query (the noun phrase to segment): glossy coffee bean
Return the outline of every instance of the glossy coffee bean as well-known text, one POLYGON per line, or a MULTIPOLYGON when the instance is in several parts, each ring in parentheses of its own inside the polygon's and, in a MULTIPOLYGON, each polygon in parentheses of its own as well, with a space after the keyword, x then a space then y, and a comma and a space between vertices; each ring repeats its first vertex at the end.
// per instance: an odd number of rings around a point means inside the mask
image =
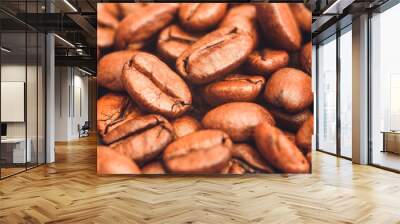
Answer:
POLYGON ((135 51, 123 50, 125 51, 117 51, 107 54, 100 59, 97 66, 97 81, 99 85, 111 90, 116 91, 125 91, 122 82, 122 71, 124 64, 128 62, 132 57, 135 53, 135 51))
POLYGON ((284 134, 291 142, 296 144, 296 135, 291 132, 285 131, 283 131, 284 134))
POLYGON ((300 30, 296 20, 288 4, 284 3, 271 3, 267 4, 256 4, 257 14, 258 19, 266 41, 267 45, 277 48, 289 51, 294 51, 300 49, 302 41, 302 38, 300 30))
POLYGON ((201 130, 178 139, 169 145, 165 150, 163 156, 163 160, 166 167, 170 172, 175 173, 199 174, 202 173, 218 173, 226 166, 231 158, 231 151, 232 143, 228 135, 222 131, 218 130, 201 130))
POLYGON ((119 23, 119 21, 116 15, 115 16, 111 10, 110 12, 110 7, 103 3, 101 4, 99 4, 97 8, 97 23, 99 26, 100 27, 107 27, 115 29, 118 27, 119 23))
POLYGON ((287 112, 294 113, 301 111, 307 108, 311 105, 313 101, 313 97, 311 85, 311 77, 305 73, 299 70, 292 68, 283 68, 274 73, 268 81, 267 81, 264 94, 264 97, 268 103, 274 106, 282 109, 287 112))
POLYGON ((189 33, 185 31, 176 25, 170 25, 163 30, 160 34, 157 44, 157 50, 161 57, 169 62, 173 62, 174 65, 177 58, 192 44, 200 38, 201 34, 196 33, 196 34, 189 33))
POLYGON ((299 57, 299 64, 300 64, 302 69, 309 75, 311 76, 312 64, 312 46, 311 42, 308 42, 308 43, 304 45, 300 52, 299 57))
POLYGON ((134 106, 132 102, 127 95, 120 93, 108 93, 101 97, 97 102, 97 127, 98 133, 102 136, 109 131, 121 124, 127 120, 134 118, 140 115, 140 111, 134 106))
POLYGON ((180 138, 186 135, 190 134, 199 130, 202 128, 200 122, 199 122, 193 117, 186 115, 176 119, 172 122, 173 130, 174 128, 174 133, 176 138, 180 138))
POLYGON ((298 131, 296 135, 296 144, 306 153, 311 151, 312 143, 313 128, 314 122, 313 116, 310 116, 303 124, 298 131))
POLYGON ((102 27, 98 27, 97 30, 97 46, 101 48, 109 48, 113 46, 114 40, 115 30, 111 28, 102 27))
POLYGON ((290 3, 289 5, 294 16, 297 22, 297 23, 303 32, 305 32, 310 33, 311 31, 312 18, 312 14, 311 12, 304 4, 300 3, 290 3))
POLYGON ((141 169, 143 174, 165 174, 166 172, 164 168, 162 163, 158 161, 154 162, 152 162, 147 164, 141 169))
POLYGON ((116 31, 115 38, 115 44, 117 49, 123 49, 127 48, 132 49, 139 49, 145 46, 152 37, 158 32, 169 24, 172 20, 177 10, 178 10, 179 4, 175 3, 160 3, 156 4, 152 4, 148 6, 141 10, 137 10, 130 13, 120 22, 116 31))
POLYGON ((268 77, 272 74, 278 70, 287 66, 289 62, 289 55, 286 51, 270 49, 267 48, 260 51, 255 51, 249 55, 247 62, 247 66, 249 67, 250 71, 256 74, 261 74, 267 77, 268 77))
POLYGON ((247 167, 240 161, 235 159, 231 159, 228 164, 221 172, 223 174, 245 174, 246 172, 251 173, 255 172, 251 169, 246 169, 249 167, 247 167))
POLYGON ((230 136, 233 141, 238 142, 244 141, 249 139, 253 133, 255 126, 265 121, 273 125, 276 123, 270 113, 263 107, 259 105, 254 103, 244 102, 235 102, 221 105, 209 111, 203 118, 202 123, 205 128, 214 129, 219 129, 224 131, 230 136))
POLYGON ((126 90, 131 97, 137 104, 150 112, 159 113, 168 117, 176 117, 188 110, 192 102, 191 92, 185 82, 172 70, 168 66, 155 56, 151 54, 143 52, 137 52, 124 67, 123 70, 122 81, 126 90))
POLYGON ((237 74, 233 74, 226 77, 219 81, 214 82, 206 86, 203 91, 203 96, 206 101, 211 105, 219 105, 224 103, 233 102, 237 102, 254 101, 259 95, 265 84, 265 78, 261 76, 249 76, 237 74))
POLYGON ((254 148, 247 144, 235 144, 232 148, 232 157, 235 158, 239 159, 244 161, 252 167, 256 169, 260 170, 266 173, 273 173, 273 171, 271 167, 269 167, 259 153, 254 148))
POLYGON ((124 17, 128 16, 130 14, 136 14, 140 13, 140 11, 146 10, 146 7, 151 5, 153 3, 141 3, 135 2, 134 4, 130 3, 118 3, 118 7, 121 15, 124 17))
POLYGON ((97 149, 97 173, 100 174, 140 174, 141 172, 138 166, 129 158, 119 153, 108 147, 102 146, 98 146, 97 149))
POLYGON ((186 50, 182 54, 177 60, 176 67, 180 74, 186 79, 195 84, 202 84, 211 82, 223 76, 237 68, 244 62, 253 49, 254 45, 254 41, 252 37, 246 34, 238 33, 238 29, 225 27, 226 28, 220 28, 208 34, 201 38, 193 44, 186 50))
POLYGON ((310 116, 312 116, 312 112, 308 109, 299 112, 294 114, 285 112, 280 109, 273 107, 268 107, 269 112, 271 113, 275 120, 277 124, 277 126, 284 130, 287 130, 296 133, 297 131, 310 116))
POLYGON ((128 121, 105 134, 103 138, 103 142, 111 147, 116 151, 128 157, 138 163, 148 162, 158 156, 161 152, 173 139, 173 128, 167 120, 161 116, 157 115, 146 115, 137 117, 128 121))
POLYGON ((272 126, 267 122, 259 124, 255 129, 254 136, 258 149, 263 157, 267 160, 267 162, 280 171, 286 173, 308 173, 310 170, 310 166, 308 162, 296 145, 289 140, 279 129, 272 126))
POLYGON ((179 10, 179 17, 180 23, 185 29, 195 31, 204 31, 214 27, 218 24, 225 15, 227 8, 228 3, 181 3, 179 10))

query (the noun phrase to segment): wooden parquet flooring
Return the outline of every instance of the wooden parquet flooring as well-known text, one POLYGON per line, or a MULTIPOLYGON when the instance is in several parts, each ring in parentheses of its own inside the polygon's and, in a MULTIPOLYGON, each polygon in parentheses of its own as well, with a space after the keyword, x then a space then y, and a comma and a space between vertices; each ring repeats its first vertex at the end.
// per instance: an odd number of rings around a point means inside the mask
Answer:
POLYGON ((96 175, 95 160, 96 162, 95 138, 91 137, 67 144, 57 144, 57 163, 40 167, 7 179, 0 181, 0 223, 155 223, 327 223, 368 223, 375 224, 400 223, 400 175, 367 166, 352 165, 350 161, 336 158, 316 151, 313 156, 313 175, 252 175, 240 177, 191 176, 179 177, 166 176, 148 177, 116 176, 101 177, 96 175))

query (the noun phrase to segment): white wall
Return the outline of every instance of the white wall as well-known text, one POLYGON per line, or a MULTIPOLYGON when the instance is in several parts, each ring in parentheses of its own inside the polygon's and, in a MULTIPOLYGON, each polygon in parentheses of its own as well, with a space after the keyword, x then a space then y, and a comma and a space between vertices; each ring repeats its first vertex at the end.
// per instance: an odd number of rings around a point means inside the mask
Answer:
POLYGON ((83 125, 88 119, 88 78, 83 76, 81 72, 75 68, 69 67, 56 67, 55 72, 56 80, 55 84, 56 88, 55 95, 55 141, 67 141, 79 138, 78 125, 83 125))

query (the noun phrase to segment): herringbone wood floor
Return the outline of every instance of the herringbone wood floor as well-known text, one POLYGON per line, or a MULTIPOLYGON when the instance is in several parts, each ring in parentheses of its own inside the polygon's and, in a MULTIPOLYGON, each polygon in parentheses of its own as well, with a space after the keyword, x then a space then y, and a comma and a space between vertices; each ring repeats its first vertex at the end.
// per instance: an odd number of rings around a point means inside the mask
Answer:
POLYGON ((97 176, 95 164, 96 154, 94 138, 87 138, 81 141, 57 145, 57 163, 43 166, 19 175, 0 181, 0 223, 165 223, 335 223, 400 223, 400 175, 367 166, 352 165, 349 161, 337 158, 321 153, 314 153, 313 175, 266 175, 235 177, 163 177, 97 176))

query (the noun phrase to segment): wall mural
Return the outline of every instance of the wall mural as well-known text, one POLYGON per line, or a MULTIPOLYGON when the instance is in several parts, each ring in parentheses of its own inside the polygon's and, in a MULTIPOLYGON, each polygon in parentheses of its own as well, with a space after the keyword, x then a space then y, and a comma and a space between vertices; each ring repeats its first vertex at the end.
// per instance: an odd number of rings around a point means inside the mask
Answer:
POLYGON ((98 174, 230 174, 263 173, 311 173, 311 146, 313 131, 313 99, 311 75, 311 12, 303 3, 256 3, 252 4, 204 3, 98 3, 97 36, 99 98, 97 102, 97 123, 98 133, 97 166, 98 174))

